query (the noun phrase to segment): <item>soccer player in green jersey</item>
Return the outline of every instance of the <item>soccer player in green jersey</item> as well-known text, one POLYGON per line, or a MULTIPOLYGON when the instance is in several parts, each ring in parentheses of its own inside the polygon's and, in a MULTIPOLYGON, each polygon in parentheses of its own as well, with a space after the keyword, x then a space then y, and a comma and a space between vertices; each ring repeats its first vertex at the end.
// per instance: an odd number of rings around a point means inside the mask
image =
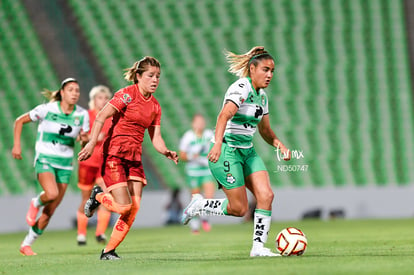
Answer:
POLYGON ((63 198, 73 170, 73 164, 74 144, 78 137, 85 143, 88 139, 87 134, 89 130, 89 118, 87 110, 77 105, 80 95, 79 83, 73 78, 67 78, 62 82, 59 90, 54 92, 46 90, 44 94, 51 102, 39 105, 29 112, 22 115, 17 118, 14 125, 14 142, 12 154, 15 159, 22 159, 22 152, 20 142, 23 125, 30 122, 38 122, 38 130, 36 144, 34 165, 38 180, 43 190, 37 197, 32 199, 25 219, 30 227, 29 231, 22 243, 20 249, 21 254, 27 256, 37 255, 32 250, 31 246, 34 242, 43 232, 47 226, 53 214, 63 198), (38 219, 37 214, 43 206, 43 211, 38 219))
POLYGON ((254 216, 254 227, 252 248, 250 252, 250 257, 265 256, 280 256, 264 246, 267 240, 271 222, 271 214, 274 195, 270 183, 269 175, 261 158, 257 155, 252 142, 253 136, 257 129, 264 140, 275 148, 279 148, 285 160, 290 160, 290 152, 278 138, 270 126, 268 107, 268 97, 263 89, 269 85, 274 73, 274 61, 272 56, 260 46, 255 46, 247 53, 239 55, 226 51, 226 56, 230 65, 229 72, 241 77, 231 85, 226 92, 222 108, 217 119, 213 144, 208 155, 210 169, 217 182, 226 194, 227 199, 205 199, 199 194, 194 194, 190 203, 183 211, 182 222, 186 225, 194 216, 215 215, 244 216, 248 210, 248 202, 246 188, 250 190, 256 199, 257 204, 254 216))

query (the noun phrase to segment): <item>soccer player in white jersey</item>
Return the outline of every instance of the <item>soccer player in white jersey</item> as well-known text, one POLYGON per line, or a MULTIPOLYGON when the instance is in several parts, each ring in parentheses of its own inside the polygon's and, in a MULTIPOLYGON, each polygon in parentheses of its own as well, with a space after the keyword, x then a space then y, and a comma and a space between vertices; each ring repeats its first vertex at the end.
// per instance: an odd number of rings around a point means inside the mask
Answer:
POLYGON ((241 77, 229 87, 225 95, 222 109, 219 114, 217 119, 213 144, 208 155, 210 170, 227 197, 226 199, 205 199, 199 194, 193 195, 191 202, 183 211, 182 221, 185 225, 194 217, 198 215, 221 215, 244 216, 248 210, 248 203, 246 188, 250 190, 256 199, 257 204, 254 216, 254 226, 252 247, 250 253, 250 257, 265 256, 280 256, 264 246, 267 240, 271 222, 271 214, 274 195, 271 187, 268 173, 262 160, 256 153, 252 143, 253 136, 257 129, 264 140, 275 148, 279 148, 284 155, 286 160, 290 160, 290 152, 274 133, 270 126, 268 107, 268 98, 263 88, 267 88, 273 76, 275 66, 273 58, 263 47, 255 46, 247 53, 239 55, 226 51, 226 56, 230 65, 229 72, 241 77))
MULTIPOLYGON (((186 172, 186 185, 190 188, 192 195, 203 191, 204 197, 210 199, 214 197, 215 187, 214 180, 209 169, 207 155, 209 151, 211 139, 215 133, 211 130, 206 128, 206 122, 204 117, 200 113, 193 116, 192 125, 192 129, 186 131, 180 141, 179 151, 179 156, 182 161, 187 162, 185 170, 186 172)), ((190 221, 190 228, 193 234, 198 234, 200 229, 200 220, 196 217, 190 221)), ((211 230, 211 226, 206 217, 201 217, 201 225, 203 230, 207 232, 211 230)))
POLYGON ((28 233, 21 244, 20 251, 22 255, 28 256, 37 255, 32 250, 31 246, 34 242, 43 232, 47 226, 54 212, 62 200, 68 185, 73 168, 74 144, 78 137, 83 142, 87 142, 87 134, 89 130, 89 118, 87 110, 77 105, 80 95, 79 85, 76 79, 72 78, 67 78, 62 82, 59 90, 54 92, 46 90, 43 94, 51 101, 48 103, 39 105, 30 111, 18 117, 15 122, 14 127, 14 142, 12 154, 15 159, 22 159, 22 153, 20 141, 23 124, 31 122, 38 122, 38 130, 35 151, 35 156, 34 165, 38 180, 43 190, 39 195, 31 200, 29 209, 26 216, 26 220, 30 228, 28 233), (43 206, 43 211, 38 219, 37 214, 43 206))

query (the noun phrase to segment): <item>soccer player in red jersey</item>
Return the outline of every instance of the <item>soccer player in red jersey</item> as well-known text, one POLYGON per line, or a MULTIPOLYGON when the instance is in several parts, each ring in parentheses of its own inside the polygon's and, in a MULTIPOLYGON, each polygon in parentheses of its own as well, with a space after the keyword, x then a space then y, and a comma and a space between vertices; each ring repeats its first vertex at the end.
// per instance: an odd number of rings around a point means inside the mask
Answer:
MULTIPOLYGON (((78 177, 78 186, 81 191, 82 199, 77 212, 77 239, 78 245, 86 245, 86 238, 88 219, 84 213, 84 207, 86 202, 89 198, 94 185, 97 184, 105 190, 104 182, 101 174, 101 169, 103 161, 102 150, 101 148, 105 137, 112 122, 108 119, 105 122, 100 134, 99 133, 96 148, 96 149, 88 160, 79 162, 78 177)), ((112 95, 109 88, 103 85, 99 85, 92 88, 89 94, 89 111, 88 109, 90 128, 91 128, 98 112, 100 111, 111 98, 112 95)), ((97 242, 105 244, 106 240, 105 232, 108 226, 111 215, 112 213, 102 206, 97 210, 97 224, 95 234, 97 242)))
POLYGON ((134 221, 139 208, 143 187, 147 184, 141 160, 142 146, 145 130, 147 129, 154 147, 157 151, 178 164, 178 156, 176 152, 168 150, 161 135, 161 107, 153 95, 159 84, 161 66, 157 59, 147 56, 137 62, 125 72, 125 79, 134 82, 134 84, 121 89, 113 97, 97 115, 91 131, 90 140, 86 146, 79 152, 78 157, 80 161, 86 160, 92 155, 98 139, 99 134, 107 118, 112 117, 112 124, 103 146, 104 161, 103 178, 109 193, 104 193, 97 185, 92 191, 90 198, 85 205, 85 215, 91 217, 95 209, 101 204, 108 209, 121 215, 115 225, 109 241, 101 254, 100 260, 116 260, 121 258, 114 251, 124 239, 134 221))

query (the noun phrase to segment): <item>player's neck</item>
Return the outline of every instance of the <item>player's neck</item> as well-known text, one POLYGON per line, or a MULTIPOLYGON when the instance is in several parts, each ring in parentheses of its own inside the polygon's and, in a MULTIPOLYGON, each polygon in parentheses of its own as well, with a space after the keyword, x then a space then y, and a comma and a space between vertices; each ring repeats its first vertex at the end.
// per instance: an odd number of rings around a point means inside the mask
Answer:
POLYGON ((72 113, 74 109, 74 107, 75 105, 70 104, 63 102, 65 101, 60 101, 60 106, 63 113, 68 115, 72 113))

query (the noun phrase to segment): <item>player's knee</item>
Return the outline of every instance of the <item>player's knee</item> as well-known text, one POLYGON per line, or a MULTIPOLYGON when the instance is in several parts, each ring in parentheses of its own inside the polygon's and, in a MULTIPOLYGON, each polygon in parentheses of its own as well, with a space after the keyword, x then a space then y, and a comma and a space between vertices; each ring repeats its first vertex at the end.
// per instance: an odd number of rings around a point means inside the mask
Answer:
POLYGON ((132 206, 132 204, 128 204, 126 205, 119 205, 119 214, 122 215, 128 215, 126 214, 130 213, 132 206))
POLYGON ((256 198, 259 204, 259 201, 262 204, 271 205, 274 199, 274 194, 272 190, 269 190, 271 191, 261 193, 259 197, 258 195, 256 198))
POLYGON ((228 213, 234 216, 241 217, 247 214, 248 210, 248 205, 238 204, 239 205, 231 206, 230 207, 228 213))
POLYGON ((46 197, 45 201, 47 202, 51 202, 57 199, 59 195, 59 191, 56 189, 50 189, 52 190, 48 190, 44 192, 44 196, 46 197))

